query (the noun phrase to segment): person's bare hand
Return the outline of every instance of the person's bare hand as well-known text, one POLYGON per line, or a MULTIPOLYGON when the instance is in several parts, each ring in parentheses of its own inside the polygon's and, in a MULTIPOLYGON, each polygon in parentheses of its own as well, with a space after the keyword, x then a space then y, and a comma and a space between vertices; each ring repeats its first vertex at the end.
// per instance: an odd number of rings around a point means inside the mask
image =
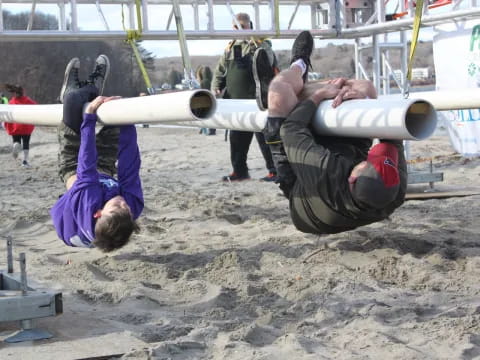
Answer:
POLYGON ((330 84, 326 84, 325 86, 321 88, 316 90, 311 96, 310 98, 314 103, 318 105, 321 101, 335 98, 340 90, 334 85, 330 84))
POLYGON ((107 97, 103 96, 99 96, 89 103, 89 104, 85 110, 85 113, 90 114, 94 114, 103 103, 121 98, 120 96, 115 96, 107 97))
POLYGON ((366 95, 362 92, 358 90, 354 89, 353 89, 349 86, 344 86, 338 93, 334 99, 332 103, 332 107, 335 108, 339 106, 343 101, 355 99, 365 99, 366 95))
POLYGON ((330 84, 340 89, 346 84, 347 80, 346 78, 337 78, 329 80, 328 79, 328 84, 330 84))

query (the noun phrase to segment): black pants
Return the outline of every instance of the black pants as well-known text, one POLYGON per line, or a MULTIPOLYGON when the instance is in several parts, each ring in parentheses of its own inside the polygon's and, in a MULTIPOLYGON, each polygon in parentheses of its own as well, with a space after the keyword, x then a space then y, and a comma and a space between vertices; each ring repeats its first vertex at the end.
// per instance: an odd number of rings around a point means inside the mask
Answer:
MULTIPOLYGON (((78 161, 78 154, 81 140, 80 133, 80 128, 83 121, 83 108, 86 102, 89 102, 96 98, 98 91, 96 87, 92 85, 88 85, 78 89, 72 90, 65 95, 63 106, 63 120, 58 129, 58 138, 60 149, 58 155, 59 174, 62 181, 66 182, 68 178, 76 173, 78 161)), ((97 167, 98 171, 111 176, 116 175, 116 168, 115 163, 117 159, 119 132, 119 128, 111 126, 104 126, 96 136, 96 144, 98 156, 97 163, 97 167)))
POLYGON ((22 144, 22 149, 25 150, 29 150, 29 146, 31 135, 12 135, 13 143, 15 143, 17 142, 22 144))
MULTIPOLYGON (((235 173, 240 176, 244 176, 248 175, 247 157, 249 149, 253 136, 253 132, 230 130, 230 142, 231 164, 235 173)), ((266 144, 264 134, 256 131, 255 136, 259 145, 266 164, 266 168, 271 172, 276 173, 275 166, 269 146, 266 144)))

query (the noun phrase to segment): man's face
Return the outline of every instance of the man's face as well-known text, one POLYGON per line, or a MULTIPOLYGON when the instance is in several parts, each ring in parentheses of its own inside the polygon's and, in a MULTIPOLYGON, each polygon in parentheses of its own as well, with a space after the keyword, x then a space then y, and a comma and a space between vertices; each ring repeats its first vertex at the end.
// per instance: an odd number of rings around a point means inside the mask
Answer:
MULTIPOLYGON (((241 27, 241 29, 245 30, 250 29, 250 24, 245 23, 238 21, 237 21, 238 23, 241 27)), ((235 24, 233 24, 233 28, 237 30, 239 29, 239 27, 235 24)))
POLYGON ((355 183, 357 179, 361 174, 369 165, 367 161, 362 161, 353 168, 348 179, 348 180, 350 191, 353 191, 353 188, 355 183))
POLYGON ((124 198, 121 196, 115 196, 115 197, 106 202, 101 212, 102 217, 103 216, 108 216, 115 212, 119 209, 128 209, 130 212, 130 209, 124 198))

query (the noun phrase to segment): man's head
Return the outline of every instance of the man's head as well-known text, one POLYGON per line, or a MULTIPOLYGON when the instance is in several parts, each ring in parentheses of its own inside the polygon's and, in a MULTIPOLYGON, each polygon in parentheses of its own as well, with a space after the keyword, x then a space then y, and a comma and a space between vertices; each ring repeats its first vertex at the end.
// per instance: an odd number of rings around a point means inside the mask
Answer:
POLYGON ((104 252, 109 252, 122 247, 127 244, 133 232, 139 232, 139 227, 134 220, 130 208, 122 196, 116 196, 105 203, 105 204, 102 210, 97 211, 94 216, 97 220, 95 227, 95 235, 94 246, 104 252))
POLYGON ((360 163, 353 169, 348 180, 350 185, 350 190, 353 197, 359 203, 375 209, 382 209, 394 200, 398 193, 400 180, 398 170, 398 151, 396 146, 390 143, 382 142, 371 148, 368 154, 367 160, 360 163))
POLYGON ((237 22, 241 27, 241 29, 245 29, 244 30, 248 29, 252 29, 252 23, 250 19, 250 16, 246 13, 239 13, 235 15, 236 22, 234 22, 233 23, 233 27, 236 29, 238 29, 238 27, 236 23, 237 22))

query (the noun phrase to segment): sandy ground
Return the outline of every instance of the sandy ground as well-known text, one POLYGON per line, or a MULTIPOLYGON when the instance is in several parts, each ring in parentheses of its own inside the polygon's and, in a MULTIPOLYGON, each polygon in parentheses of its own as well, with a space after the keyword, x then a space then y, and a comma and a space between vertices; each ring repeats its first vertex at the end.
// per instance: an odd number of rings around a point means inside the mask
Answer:
MULTIPOLYGON (((21 251, 26 253, 28 278, 38 286, 63 292, 64 313, 58 316, 36 320, 35 326, 54 334, 50 340, 10 344, 2 341, 20 328, 17 322, 0 322, 0 359, 83 359, 87 358, 166 359, 480 359, 480 216, 479 195, 438 199, 408 201, 388 220, 338 235, 316 236, 300 233, 291 224, 287 203, 274 184, 258 181, 266 172, 260 152, 254 139, 248 159, 253 180, 235 184, 221 183, 220 177, 230 172, 228 143, 224 142, 223 129, 215 136, 198 135, 198 129, 139 128, 139 139, 143 160, 142 169, 146 206, 140 222, 143 230, 122 250, 108 255, 92 250, 67 247, 56 237, 48 211, 64 189, 56 174, 56 135, 52 128, 37 128, 32 138, 31 169, 23 169, 10 155, 10 138, 0 131, 0 269, 6 269, 5 235, 13 236, 15 259, 21 251)), ((411 144, 412 157, 433 158, 434 171, 443 173, 446 179, 435 188, 452 190, 473 189, 480 181, 480 158, 466 159, 454 153, 445 135, 437 135, 428 140, 411 144)), ((419 162, 416 168, 427 168, 428 162, 419 162)))

